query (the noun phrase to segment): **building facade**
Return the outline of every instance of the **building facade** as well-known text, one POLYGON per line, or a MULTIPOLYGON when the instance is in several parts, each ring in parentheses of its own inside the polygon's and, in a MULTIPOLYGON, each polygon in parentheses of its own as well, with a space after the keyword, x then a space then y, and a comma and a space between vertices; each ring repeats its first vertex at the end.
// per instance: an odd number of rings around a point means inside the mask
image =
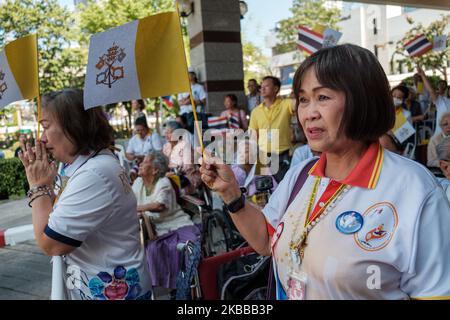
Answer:
MULTIPOLYGON (((399 83, 403 79, 411 75, 406 68, 398 65, 395 55, 392 63, 391 61, 396 48, 396 43, 414 26, 408 23, 407 16, 416 23, 422 23, 425 27, 434 21, 439 20, 443 14, 450 14, 450 11, 431 9, 404 7, 388 5, 368 4, 355 4, 338 1, 331 4, 337 6, 341 9, 341 20, 338 24, 340 31, 343 35, 338 43, 352 43, 366 48, 373 52, 378 58, 386 73, 392 85, 399 83)), ((290 94, 293 75, 298 65, 305 57, 301 51, 297 50, 296 51, 272 56, 270 62, 271 69, 282 79, 282 94, 290 94)), ((270 48, 276 47, 278 41, 274 31, 266 39, 266 45, 270 48)), ((450 31, 446 29, 446 34, 450 31)))

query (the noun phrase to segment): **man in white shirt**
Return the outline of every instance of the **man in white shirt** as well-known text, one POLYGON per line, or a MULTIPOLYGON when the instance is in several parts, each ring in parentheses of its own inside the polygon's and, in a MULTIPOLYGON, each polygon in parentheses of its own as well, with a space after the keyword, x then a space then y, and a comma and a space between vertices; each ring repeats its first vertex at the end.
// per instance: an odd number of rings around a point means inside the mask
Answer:
MULTIPOLYGON (((206 93, 203 86, 199 83, 195 72, 191 71, 189 73, 189 80, 190 80, 194 103, 195 103, 197 112, 204 112, 204 108, 206 105, 206 93)), ((178 102, 180 106, 180 115, 192 113, 192 107, 188 91, 187 93, 182 93, 178 94, 178 102)))
MULTIPOLYGON (((430 93, 431 101, 435 104, 437 112, 436 115, 436 124, 439 124, 442 116, 445 112, 450 112, 450 99, 445 96, 445 91, 447 87, 447 83, 443 80, 440 81, 438 87, 438 92, 435 91, 431 85, 423 70, 419 66, 418 70, 418 74, 422 77, 426 90, 430 93)), ((436 125, 434 135, 438 134, 442 131, 439 125, 436 125)))

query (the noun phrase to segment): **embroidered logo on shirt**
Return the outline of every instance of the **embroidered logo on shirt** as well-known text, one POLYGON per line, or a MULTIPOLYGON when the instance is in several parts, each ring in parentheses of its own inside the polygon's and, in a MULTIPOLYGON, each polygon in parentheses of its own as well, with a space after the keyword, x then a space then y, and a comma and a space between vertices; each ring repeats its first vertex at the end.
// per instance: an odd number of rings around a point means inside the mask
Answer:
POLYGON ((364 217, 364 225, 359 232, 354 235, 354 239, 359 247, 367 251, 377 251, 386 247, 392 238, 398 224, 398 216, 395 207, 391 204, 387 202, 382 202, 374 205, 367 209, 363 215, 364 217))
POLYGON ((103 271, 98 273, 96 277, 89 280, 89 288, 94 299, 107 300, 119 300, 126 299, 124 300, 139 299, 142 292, 142 290, 140 283, 140 278, 137 270, 134 268, 127 269, 122 266, 118 266, 114 270, 113 274, 103 271))

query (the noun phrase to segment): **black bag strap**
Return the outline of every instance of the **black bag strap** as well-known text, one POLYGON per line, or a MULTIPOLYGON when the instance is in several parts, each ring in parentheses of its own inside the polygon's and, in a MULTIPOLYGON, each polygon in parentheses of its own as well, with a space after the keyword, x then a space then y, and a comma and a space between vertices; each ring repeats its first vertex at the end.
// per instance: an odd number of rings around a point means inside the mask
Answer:
MULTIPOLYGON (((308 177, 308 173, 317 161, 317 159, 314 159, 306 164, 303 168, 298 176, 290 195, 290 196, 285 209, 287 209, 296 197, 308 177)), ((276 286, 274 273, 273 268, 273 263, 272 258, 270 262, 269 276, 266 295, 266 300, 276 300, 276 286)))
POLYGON ((314 159, 306 164, 303 168, 298 176, 291 193, 285 209, 287 209, 296 197, 300 190, 303 186, 305 182, 308 177, 308 173, 317 161, 317 159, 314 159))

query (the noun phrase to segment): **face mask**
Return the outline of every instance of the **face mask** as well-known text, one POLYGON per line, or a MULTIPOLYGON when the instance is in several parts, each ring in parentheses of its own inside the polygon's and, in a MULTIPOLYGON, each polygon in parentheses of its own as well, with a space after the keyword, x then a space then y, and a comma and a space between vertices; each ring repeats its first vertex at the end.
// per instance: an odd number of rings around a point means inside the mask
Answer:
POLYGON ((403 100, 398 98, 395 98, 394 96, 393 100, 394 106, 399 106, 403 104, 403 100))

